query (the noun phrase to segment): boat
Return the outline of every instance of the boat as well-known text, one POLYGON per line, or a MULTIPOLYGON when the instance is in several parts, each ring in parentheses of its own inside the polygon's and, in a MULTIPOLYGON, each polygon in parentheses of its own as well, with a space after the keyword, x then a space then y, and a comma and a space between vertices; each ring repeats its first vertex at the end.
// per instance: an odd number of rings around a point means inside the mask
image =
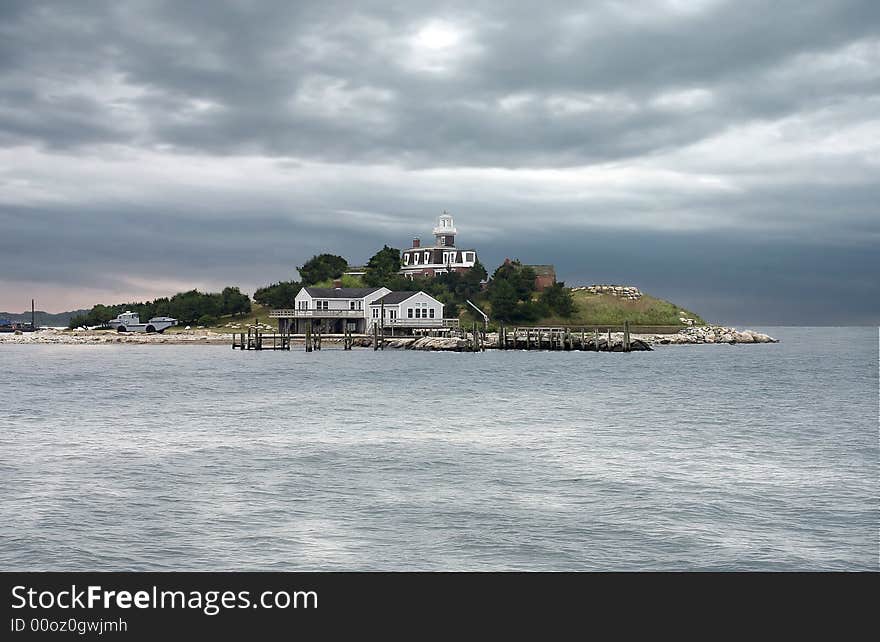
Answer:
POLYGON ((127 311, 118 315, 116 319, 109 321, 108 325, 120 332, 129 332, 162 333, 168 328, 177 324, 177 320, 171 317, 159 316, 151 318, 146 323, 140 323, 139 314, 131 311, 127 311))

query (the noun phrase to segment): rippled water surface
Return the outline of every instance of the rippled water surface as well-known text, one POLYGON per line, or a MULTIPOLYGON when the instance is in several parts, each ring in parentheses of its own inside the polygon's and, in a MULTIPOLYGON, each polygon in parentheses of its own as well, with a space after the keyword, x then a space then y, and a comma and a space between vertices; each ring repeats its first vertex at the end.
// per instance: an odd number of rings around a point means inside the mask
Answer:
POLYGON ((514 352, 475 354, 352 351, 244 353, 211 346, 0 346, 0 570, 379 570, 878 569, 878 329, 773 328, 778 345, 666 347, 650 353, 615 354, 514 352))

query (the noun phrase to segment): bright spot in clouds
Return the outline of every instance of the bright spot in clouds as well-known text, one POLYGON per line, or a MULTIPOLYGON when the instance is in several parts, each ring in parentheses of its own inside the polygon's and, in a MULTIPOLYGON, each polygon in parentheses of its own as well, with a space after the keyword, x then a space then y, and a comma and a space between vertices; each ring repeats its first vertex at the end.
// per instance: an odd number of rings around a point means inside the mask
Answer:
POLYGON ((416 34, 415 41, 416 45, 431 50, 440 50, 449 48, 458 44, 461 40, 461 32, 448 23, 442 22, 432 22, 425 26, 416 34))

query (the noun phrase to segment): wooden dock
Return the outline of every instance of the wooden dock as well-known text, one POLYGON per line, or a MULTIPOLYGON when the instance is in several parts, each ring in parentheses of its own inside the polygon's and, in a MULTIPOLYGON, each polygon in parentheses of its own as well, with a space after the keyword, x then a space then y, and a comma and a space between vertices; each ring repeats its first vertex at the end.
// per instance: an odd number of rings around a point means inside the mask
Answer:
MULTIPOLYGON (((651 350, 651 346, 640 340, 631 338, 629 322, 625 322, 617 333, 622 335, 619 340, 615 340, 612 334, 612 327, 604 326, 601 333, 599 327, 518 327, 510 328, 503 326, 499 329, 496 349, 507 350, 543 350, 611 352, 625 352, 651 350)), ((476 338, 471 341, 476 344, 481 340, 476 338)))
MULTIPOLYGON (((577 327, 556 326, 552 327, 518 326, 512 327, 500 326, 498 332, 491 335, 483 324, 474 323, 471 329, 460 328, 446 339, 451 340, 452 344, 435 348, 441 350, 452 350, 478 353, 488 350, 525 350, 614 352, 651 351, 649 343, 631 337, 630 324, 626 322, 621 326, 577 327)), ((371 335, 357 335, 348 329, 341 335, 326 335, 321 326, 307 327, 304 334, 297 335, 287 332, 265 332, 257 327, 251 327, 247 331, 233 334, 232 349, 249 350, 290 350, 293 340, 302 341, 305 352, 320 351, 325 340, 349 350, 355 345, 370 347, 377 351, 385 349, 388 342, 396 339, 387 335, 383 327, 374 324, 371 335)))
POLYGON ((265 333, 257 328, 249 328, 247 333, 237 333, 233 334, 232 348, 243 350, 290 350, 291 342, 291 337, 290 333, 265 333))

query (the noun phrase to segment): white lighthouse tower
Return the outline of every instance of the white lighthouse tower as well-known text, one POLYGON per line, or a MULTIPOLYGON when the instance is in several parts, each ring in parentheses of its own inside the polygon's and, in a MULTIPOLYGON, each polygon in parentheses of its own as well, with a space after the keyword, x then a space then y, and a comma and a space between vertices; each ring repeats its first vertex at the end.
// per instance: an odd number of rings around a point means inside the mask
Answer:
POLYGON ((435 238, 435 247, 455 247, 455 236, 457 233, 454 223, 453 216, 444 211, 439 217, 436 225, 433 230, 435 238))

